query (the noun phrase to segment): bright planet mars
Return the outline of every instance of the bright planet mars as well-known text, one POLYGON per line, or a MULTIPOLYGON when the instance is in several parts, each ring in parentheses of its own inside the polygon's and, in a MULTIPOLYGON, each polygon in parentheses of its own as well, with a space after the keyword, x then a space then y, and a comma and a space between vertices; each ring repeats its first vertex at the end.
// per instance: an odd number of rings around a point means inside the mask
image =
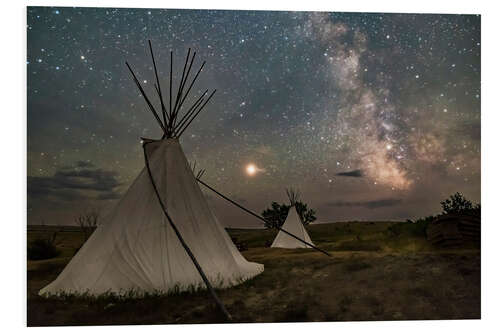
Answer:
POLYGON ((248 175, 253 176, 257 171, 257 169, 255 165, 253 164, 248 164, 246 167, 246 171, 248 175))

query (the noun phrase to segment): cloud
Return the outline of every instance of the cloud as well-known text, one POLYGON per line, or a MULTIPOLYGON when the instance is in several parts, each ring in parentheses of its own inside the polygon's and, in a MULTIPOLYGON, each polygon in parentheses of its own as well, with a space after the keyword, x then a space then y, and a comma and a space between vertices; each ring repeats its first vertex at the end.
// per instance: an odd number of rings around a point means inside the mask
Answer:
POLYGON ((348 202, 344 201, 339 201, 328 203, 327 206, 338 207, 361 207, 371 209, 376 209, 385 207, 389 207, 398 205, 403 201, 399 199, 388 198, 390 199, 386 199, 367 201, 352 201, 348 202))
POLYGON ((28 192, 28 196, 32 199, 41 199, 61 201, 70 201, 86 199, 94 199, 101 200, 116 199, 120 195, 115 191, 121 184, 117 179, 117 172, 103 170, 95 167, 92 163, 83 161, 77 161, 74 166, 66 166, 59 169, 51 176, 28 176, 27 182, 28 192))
POLYGON ((346 172, 340 172, 336 174, 337 176, 354 177, 363 177, 363 173, 362 170, 358 169, 359 170, 355 170, 346 172))
POLYGON ((96 166, 91 162, 89 161, 83 161, 81 160, 76 162, 76 166, 82 168, 92 168, 96 166))

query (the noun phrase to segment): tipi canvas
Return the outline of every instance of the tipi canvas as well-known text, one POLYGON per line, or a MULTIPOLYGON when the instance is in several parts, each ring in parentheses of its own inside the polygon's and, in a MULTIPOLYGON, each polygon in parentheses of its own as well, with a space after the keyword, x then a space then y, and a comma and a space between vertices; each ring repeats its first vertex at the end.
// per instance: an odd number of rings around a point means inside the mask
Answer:
MULTIPOLYGON (((41 290, 41 294, 58 292, 100 294, 107 292, 122 294, 131 290, 141 292, 167 292, 175 288, 181 290, 193 287, 203 287, 202 279, 165 218, 151 185, 145 167, 127 192, 107 218, 98 228, 66 267, 56 280, 41 290)), ((226 232, 213 215, 196 181, 177 139, 166 139, 148 145, 150 167, 168 210, 184 239, 191 249, 207 276, 214 286, 227 287, 237 284, 262 272, 263 265, 246 261, 233 244, 226 232)))
MULTIPOLYGON (((193 288, 206 288, 200 272, 202 270, 212 286, 222 288, 235 285, 253 277, 265 270, 263 265, 247 261, 237 249, 210 209, 185 156, 178 139, 184 128, 175 121, 179 108, 167 109, 163 113, 165 121, 161 122, 165 135, 161 140, 147 140, 144 145, 146 166, 111 212, 106 217, 88 240, 54 281, 40 291, 41 295, 69 293, 96 295, 108 293, 140 295, 146 293, 167 293, 173 290, 180 291, 193 288), (167 218, 167 213, 174 223, 180 238, 167 218), (189 256, 184 244, 188 246, 196 260, 189 256), (201 268, 196 269, 195 260, 201 268)), ((197 106, 190 109, 191 115, 202 110, 201 101, 197 106)), ((181 87, 177 99, 184 99, 181 87)), ((180 80, 186 82, 190 70, 180 80)))
MULTIPOLYGON (((292 191, 286 191, 289 196, 291 204, 287 217, 284 223, 281 228, 282 229, 313 245, 314 245, 309 236, 306 230, 296 209, 295 203, 297 199, 297 194, 292 191)), ((271 247, 282 248, 311 248, 311 246, 307 245, 282 231, 279 231, 271 246, 271 247)))

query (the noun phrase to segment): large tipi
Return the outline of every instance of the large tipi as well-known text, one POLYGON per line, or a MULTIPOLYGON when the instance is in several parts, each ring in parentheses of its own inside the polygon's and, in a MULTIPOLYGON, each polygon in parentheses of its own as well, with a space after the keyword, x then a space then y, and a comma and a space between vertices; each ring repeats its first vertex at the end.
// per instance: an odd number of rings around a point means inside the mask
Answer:
MULTIPOLYGON (((298 192, 291 190, 287 190, 287 194, 290 201, 290 208, 286 219, 284 223, 281 228, 289 233, 294 235, 310 244, 314 245, 311 240, 307 232, 297 211, 296 207, 296 203, 298 199, 298 192)), ((280 230, 277 235, 272 244, 271 247, 282 248, 311 248, 311 246, 304 243, 284 232, 280 230)))
POLYGON ((179 137, 208 102, 215 91, 206 99, 207 89, 180 118, 180 111, 204 64, 204 62, 185 92, 185 87, 196 53, 191 58, 189 49, 176 97, 172 98, 172 52, 170 62, 170 103, 166 107, 162 94, 152 50, 150 45, 156 79, 155 88, 161 102, 161 119, 128 63, 128 67, 140 91, 164 133, 160 140, 143 139, 144 154, 146 166, 114 208, 56 279, 40 291, 41 295, 64 293, 85 293, 96 295, 108 292, 119 294, 167 293, 173 290, 184 290, 193 288, 218 287, 222 288, 236 285, 264 271, 264 265, 247 261, 237 249, 210 209, 191 169, 179 142, 179 137))

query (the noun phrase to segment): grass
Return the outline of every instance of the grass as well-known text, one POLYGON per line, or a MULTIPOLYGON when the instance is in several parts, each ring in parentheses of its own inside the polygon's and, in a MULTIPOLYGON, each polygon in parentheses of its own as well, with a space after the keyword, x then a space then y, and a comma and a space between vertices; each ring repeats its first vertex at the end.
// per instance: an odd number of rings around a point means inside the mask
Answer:
POLYGON ((334 247, 332 250, 337 251, 381 251, 382 249, 381 245, 379 245, 379 242, 375 241, 352 240, 351 240, 347 241, 345 241, 334 247))
MULTIPOLYGON (((383 222, 359 222, 307 226, 308 232, 316 245, 329 251, 332 256, 328 257, 311 249, 278 249, 266 247, 276 235, 275 230, 252 230, 232 229, 228 232, 249 249, 241 252, 247 259, 265 264, 265 272, 237 286, 217 292, 236 322, 270 322, 429 319, 480 318, 480 251, 475 247, 442 250, 433 248, 409 223, 383 222)), ((170 294, 150 293, 138 298, 125 297, 109 294, 94 297, 87 295, 61 295, 47 299, 37 295, 39 290, 56 278, 83 242, 83 236, 76 227, 59 230, 55 244, 60 254, 54 259, 28 261, 28 326, 193 323, 216 323, 225 322, 206 290, 181 292, 173 290, 170 294)), ((30 227, 28 229, 28 241, 50 236, 56 227, 30 227)))
POLYGON ((54 258, 58 256, 60 252, 51 240, 39 238, 33 240, 28 244, 27 253, 28 260, 41 260, 54 258))
POLYGON ((354 272, 359 271, 370 268, 372 266, 368 263, 363 261, 353 261, 346 263, 344 266, 345 271, 348 272, 354 272))
POLYGON ((349 295, 344 295, 340 300, 338 305, 341 312, 347 312, 352 304, 353 300, 353 297, 349 295))

